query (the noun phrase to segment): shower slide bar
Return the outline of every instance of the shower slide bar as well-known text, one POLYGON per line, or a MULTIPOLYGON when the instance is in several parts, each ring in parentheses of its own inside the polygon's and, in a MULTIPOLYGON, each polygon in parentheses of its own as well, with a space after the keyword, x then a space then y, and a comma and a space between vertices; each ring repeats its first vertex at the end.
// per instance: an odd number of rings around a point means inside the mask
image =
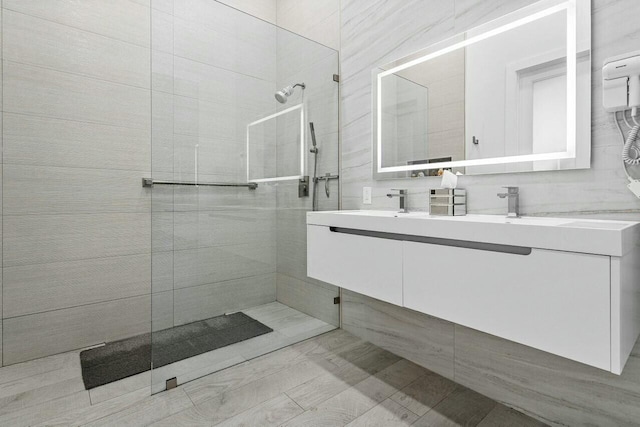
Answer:
POLYGON ((225 187, 246 187, 250 190, 254 190, 258 187, 258 183, 228 183, 194 182, 172 181, 154 180, 151 178, 142 178, 142 187, 152 187, 155 185, 161 185, 184 186, 202 186, 225 187))

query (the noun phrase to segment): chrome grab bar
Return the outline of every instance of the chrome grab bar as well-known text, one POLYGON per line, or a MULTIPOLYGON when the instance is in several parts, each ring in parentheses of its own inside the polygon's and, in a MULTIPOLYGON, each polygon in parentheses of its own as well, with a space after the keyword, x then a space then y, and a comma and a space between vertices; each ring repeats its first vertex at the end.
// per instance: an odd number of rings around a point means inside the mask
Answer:
POLYGON ((151 178, 142 178, 142 187, 152 187, 155 185, 162 185, 185 186, 203 186, 226 187, 246 187, 250 190, 254 190, 258 187, 258 183, 208 183, 177 181, 172 181, 154 180, 151 178))

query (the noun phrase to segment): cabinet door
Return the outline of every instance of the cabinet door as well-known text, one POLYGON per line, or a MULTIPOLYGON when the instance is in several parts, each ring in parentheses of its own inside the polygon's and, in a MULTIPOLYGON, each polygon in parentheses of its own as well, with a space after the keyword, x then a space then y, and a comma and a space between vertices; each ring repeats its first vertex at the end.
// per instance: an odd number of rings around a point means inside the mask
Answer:
POLYGON ((533 249, 530 255, 524 255, 410 242, 404 242, 404 306, 415 310, 606 370, 610 370, 610 257, 604 256, 533 249))
POLYGON ((307 225, 307 276, 320 280, 378 299, 398 305, 402 305, 402 242, 400 241, 332 232, 329 227, 321 226, 307 225))

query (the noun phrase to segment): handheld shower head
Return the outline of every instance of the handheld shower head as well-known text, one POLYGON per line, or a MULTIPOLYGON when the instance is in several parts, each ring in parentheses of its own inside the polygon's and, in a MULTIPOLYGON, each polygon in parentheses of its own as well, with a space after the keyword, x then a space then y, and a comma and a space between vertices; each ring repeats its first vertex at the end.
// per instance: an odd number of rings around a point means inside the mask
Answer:
POLYGON ((313 122, 309 122, 309 125, 312 139, 312 143, 313 147, 317 147, 316 138, 314 124, 313 122))
POLYGON ((277 91, 276 91, 274 95, 277 101, 283 104, 287 102, 288 97, 290 97, 293 93, 295 87, 300 86, 304 91, 305 87, 306 87, 304 83, 295 83, 297 84, 287 86, 277 91))

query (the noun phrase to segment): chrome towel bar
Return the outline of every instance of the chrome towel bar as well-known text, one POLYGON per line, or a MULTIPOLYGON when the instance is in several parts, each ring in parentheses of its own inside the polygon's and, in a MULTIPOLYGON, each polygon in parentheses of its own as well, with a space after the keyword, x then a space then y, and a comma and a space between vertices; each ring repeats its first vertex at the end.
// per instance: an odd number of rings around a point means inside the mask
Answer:
POLYGON ((254 190, 258 187, 258 183, 228 183, 194 182, 172 181, 154 180, 151 178, 142 178, 142 187, 152 187, 155 185, 162 185, 185 186, 203 186, 226 187, 246 187, 250 190, 254 190))

